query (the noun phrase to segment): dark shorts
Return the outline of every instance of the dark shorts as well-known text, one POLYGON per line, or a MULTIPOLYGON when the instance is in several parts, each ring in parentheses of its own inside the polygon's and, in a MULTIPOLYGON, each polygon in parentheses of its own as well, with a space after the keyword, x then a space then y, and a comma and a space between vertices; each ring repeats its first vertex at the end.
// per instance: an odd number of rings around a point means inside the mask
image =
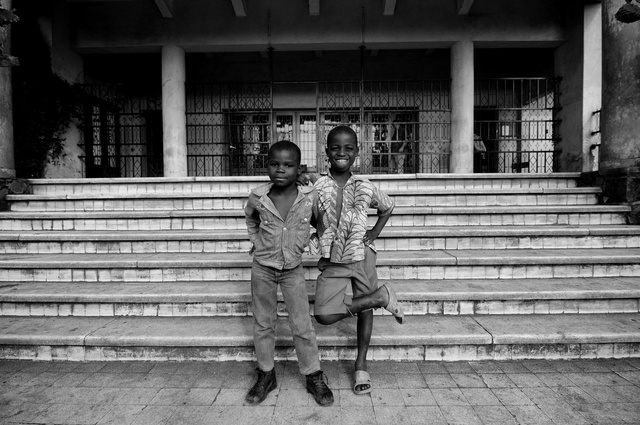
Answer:
POLYGON ((318 263, 318 267, 321 273, 317 279, 314 309, 314 315, 349 314, 348 308, 352 303, 352 299, 373 293, 378 289, 378 279, 376 269, 376 253, 368 247, 365 250, 365 259, 358 262, 347 264, 333 263, 322 257, 318 263), (352 295, 347 293, 348 286, 351 285, 352 295))

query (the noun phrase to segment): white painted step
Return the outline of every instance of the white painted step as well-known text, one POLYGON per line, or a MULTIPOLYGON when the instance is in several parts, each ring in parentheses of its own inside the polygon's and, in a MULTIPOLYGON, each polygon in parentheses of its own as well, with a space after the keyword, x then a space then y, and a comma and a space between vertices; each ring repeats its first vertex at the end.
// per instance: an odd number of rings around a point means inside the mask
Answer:
MULTIPOLYGON (((380 279, 514 279, 537 278, 600 277, 640 277, 640 248, 626 249, 519 250, 447 250, 379 252, 377 262, 377 270, 380 279)), ((237 253, 170 253, 164 254, 0 254, 0 282, 65 281, 139 282, 144 281, 203 281, 250 280, 251 257, 247 254, 237 253)), ((314 279, 318 276, 317 257, 305 256, 303 262, 306 279, 314 279)))
MULTIPOLYGON (((127 211, 156 210, 201 210, 242 209, 246 203, 249 192, 196 193, 192 192, 182 193, 157 193, 147 194, 72 194, 50 195, 7 195, 11 211, 127 211)), ((601 191, 597 188, 490 188, 468 189, 456 189, 454 194, 450 189, 437 189, 393 190, 389 194, 397 206, 460 206, 559 205, 595 205, 598 201, 597 196, 601 191)))
MULTIPOLYGON (((119 283, 79 282, 34 283, 30 282, 7 282, 0 284, 0 316, 76 316, 87 317, 130 316, 191 317, 250 316, 251 284, 247 281, 208 282, 182 282, 178 285, 160 282, 119 283)), ((639 313, 640 277, 627 278, 522 279, 518 280, 436 280, 412 281, 388 280, 380 282, 393 284, 406 315, 465 315, 639 313)), ((309 302, 314 303, 315 281, 308 281, 309 302)), ((282 296, 279 292, 278 314, 287 315, 282 296)), ((375 309, 375 315, 388 314, 384 309, 375 309)))
MULTIPOLYGON (((253 177, 237 176, 235 177, 196 177, 174 178, 104 178, 82 179, 34 179, 29 181, 32 193, 36 194, 89 193, 138 193, 171 192, 177 193, 198 192, 212 193, 225 192, 247 192, 258 184, 268 181, 267 177, 253 177)), ((481 188, 542 187, 553 188, 577 186, 577 181, 580 177, 580 173, 531 174, 519 173, 517 174, 418 174, 396 175, 362 175, 378 184, 384 190, 391 190, 425 188, 481 188)))
MULTIPOLYGON (((243 213, 239 210, 199 211, 189 210, 180 211, 132 211, 108 212, 0 212, 0 231, 79 230, 84 231, 95 230, 107 231, 170 230, 245 230, 246 225, 243 213)), ((521 206, 485 207, 397 207, 386 225, 390 227, 425 226, 475 226, 498 225, 536 226, 545 225, 595 225, 626 224, 626 215, 631 209, 627 206, 592 205, 594 206, 521 206)), ((376 216, 369 216, 369 224, 375 223, 376 216)))
MULTIPOLYGON (((625 225, 579 226, 551 226, 509 226, 405 227, 389 227, 383 230, 376 242, 377 249, 383 251, 426 250, 441 249, 549 249, 586 248, 640 248, 640 226, 625 225)), ((251 245, 246 230, 217 231, 213 230, 173 230, 169 231, 134 231, 124 232, 102 231, 8 231, 0 232, 0 254, 119 253, 215 252, 249 252, 251 245)))
MULTIPOLYGON (((640 357, 640 314, 609 314, 577 315, 567 314, 531 316, 516 315, 500 316, 423 316, 409 317, 404 325, 398 325, 392 317, 375 318, 370 352, 371 360, 501 360, 535 358, 547 359, 640 357)), ((181 317, 160 318, 135 317, 90 318, 62 317, 0 317, 0 359, 81 360, 253 360, 252 318, 247 317, 223 317, 219 318, 181 317)), ((356 345, 355 318, 350 318, 331 326, 316 325, 317 338, 323 360, 354 359, 356 345)), ((276 330, 277 359, 295 358, 287 319, 279 318, 276 330)))

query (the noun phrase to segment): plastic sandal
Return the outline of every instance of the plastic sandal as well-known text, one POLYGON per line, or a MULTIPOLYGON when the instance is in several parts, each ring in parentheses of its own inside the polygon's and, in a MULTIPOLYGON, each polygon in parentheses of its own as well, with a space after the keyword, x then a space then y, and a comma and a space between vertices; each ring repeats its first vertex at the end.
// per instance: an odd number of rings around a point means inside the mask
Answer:
POLYGON ((382 286, 387 290, 389 297, 388 304, 384 308, 388 311, 392 313, 398 323, 402 325, 404 318, 404 313, 402 309, 398 304, 397 296, 393 288, 386 284, 382 286))
POLYGON ((371 380, 369 373, 367 371, 357 370, 354 373, 354 380, 355 382, 353 386, 353 390, 356 395, 361 395, 370 393, 372 391, 371 380), (357 388, 363 385, 369 385, 369 388, 358 390, 357 388))

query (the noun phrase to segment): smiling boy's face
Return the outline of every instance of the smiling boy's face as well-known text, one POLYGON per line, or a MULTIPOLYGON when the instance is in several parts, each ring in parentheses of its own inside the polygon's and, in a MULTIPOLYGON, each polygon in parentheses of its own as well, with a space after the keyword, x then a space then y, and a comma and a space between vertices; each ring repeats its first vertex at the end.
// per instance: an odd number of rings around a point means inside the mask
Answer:
POLYGON ((296 153, 290 150, 274 150, 269 154, 267 166, 268 170, 268 175, 270 179, 275 186, 284 187, 294 184, 295 186, 297 177, 300 171, 300 159, 296 153))
POLYGON ((349 171, 351 167, 354 163, 359 152, 356 139, 352 135, 345 132, 341 132, 334 135, 327 143, 326 151, 332 171, 341 172, 349 171))

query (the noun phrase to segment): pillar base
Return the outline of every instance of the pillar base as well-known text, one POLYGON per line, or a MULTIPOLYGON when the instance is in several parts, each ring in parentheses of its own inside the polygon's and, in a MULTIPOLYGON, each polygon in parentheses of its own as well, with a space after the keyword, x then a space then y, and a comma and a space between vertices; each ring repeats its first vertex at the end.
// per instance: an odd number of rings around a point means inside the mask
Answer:
POLYGON ((6 200, 6 196, 9 194, 22 194, 30 192, 30 188, 28 184, 25 180, 21 179, 9 178, 4 178, 0 177, 0 211, 9 211, 9 204, 6 200))
POLYGON ((628 220, 629 224, 640 224, 640 167, 628 167, 624 168, 607 169, 589 173, 584 173, 581 180, 581 185, 596 185, 602 187, 601 203, 627 205, 631 207, 631 211, 628 215, 628 220))

